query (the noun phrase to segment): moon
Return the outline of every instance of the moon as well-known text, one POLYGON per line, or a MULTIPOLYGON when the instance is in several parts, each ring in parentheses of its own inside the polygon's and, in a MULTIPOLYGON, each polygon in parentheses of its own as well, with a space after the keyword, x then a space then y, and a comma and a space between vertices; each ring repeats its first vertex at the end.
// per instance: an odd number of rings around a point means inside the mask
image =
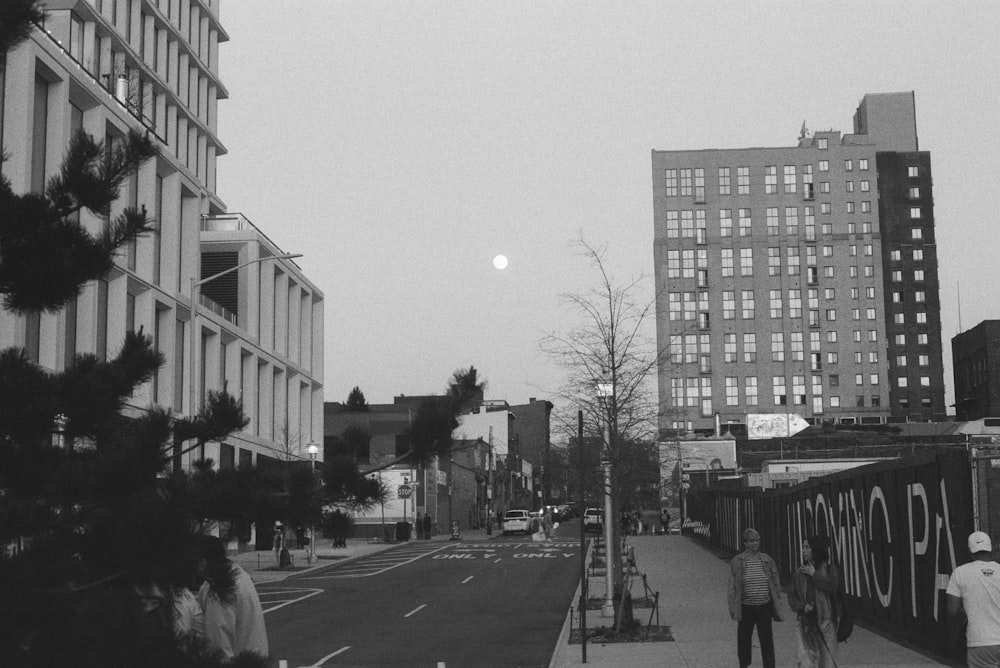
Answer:
POLYGON ((502 254, 498 254, 493 259, 493 264, 496 269, 501 270, 505 269, 508 265, 508 258, 502 254))

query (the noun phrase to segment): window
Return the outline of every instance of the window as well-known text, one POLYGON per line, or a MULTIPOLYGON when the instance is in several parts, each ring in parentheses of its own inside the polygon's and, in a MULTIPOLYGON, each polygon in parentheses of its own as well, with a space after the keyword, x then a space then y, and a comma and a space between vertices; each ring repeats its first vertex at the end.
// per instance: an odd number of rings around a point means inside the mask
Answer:
POLYGON ((826 340, 830 343, 837 343, 838 339, 838 334, 836 330, 831 330, 827 332, 826 340))
POLYGON ((905 324, 905 313, 894 313, 894 324, 905 324))
POLYGON ((805 392, 805 376, 801 375, 796 375, 792 377, 793 388, 792 386, 793 402, 796 405, 804 405, 806 397, 805 392))
POLYGON ((754 292, 751 290, 744 290, 741 292, 742 308, 742 319, 747 320, 753 320, 755 316, 755 307, 754 292))
POLYGON ((870 351, 868 355, 868 362, 871 364, 878 364, 878 351, 870 351))
POLYGON ((912 252, 912 259, 916 262, 923 261, 924 257, 923 256, 923 249, 914 249, 912 252))
POLYGON ((840 407, 840 396, 829 396, 829 406, 832 408, 836 408, 840 407))
POLYGON ((833 365, 838 363, 839 357, 839 353, 831 351, 827 353, 827 363, 833 365))
POLYGON ((737 406, 739 403, 739 394, 738 379, 735 377, 725 377, 726 406, 737 406))
POLYGON ((861 204, 861 212, 863 213, 867 213, 871 212, 871 202, 869 201, 862 201, 861 204))
POLYGON ((820 208, 822 214, 830 214, 832 210, 830 202, 822 202, 820 208))
POLYGON ((894 343, 897 345, 906 345, 906 339, 905 334, 896 334, 894 337, 894 343))
POLYGON ((791 361, 800 361, 800 362, 804 360, 804 345, 802 332, 790 332, 790 339, 791 361))
POLYGON ((740 208, 738 211, 739 237, 749 237, 752 233, 752 223, 751 210, 747 208, 740 208))
POLYGON ((845 184, 845 191, 849 193, 855 192, 854 191, 854 182, 852 181, 846 181, 845 184))
POLYGON ((922 232, 922 228, 916 227, 911 228, 911 238, 915 240, 921 240, 923 237, 922 232))
POLYGON ((870 181, 866 180, 861 180, 860 183, 860 191, 863 192, 870 192, 870 181))
POLYGON ((926 300, 926 292, 924 291, 917 291, 913 294, 915 294, 915 301, 918 302, 925 302, 926 300))
POLYGON ((828 147, 828 138, 819 138, 817 141, 817 148, 821 150, 826 150, 828 147))
POLYGON ((768 275, 773 276, 780 275, 780 248, 774 247, 770 247, 767 249, 768 253, 768 275))
POLYGON ((845 161, 844 170, 850 172, 848 171, 853 171, 853 160, 851 159, 846 159, 845 161))
POLYGON ((824 277, 829 278, 835 278, 835 268, 832 266, 826 266, 822 269, 824 269, 824 277))
POLYGON ((750 193, 750 184, 749 167, 737 167, 737 193, 741 195, 745 195, 750 193))
POLYGON ((890 252, 890 260, 893 261, 901 261, 901 251, 899 250, 893 250, 891 251, 890 252))
POLYGON ((798 234, 798 211, 797 207, 786 207, 784 212, 786 231, 787 235, 793 236, 798 234))
POLYGON ((678 192, 678 188, 677 169, 667 169, 665 172, 665 196, 677 196, 678 192))
POLYGON ((800 274, 800 262, 799 247, 787 247, 786 251, 788 267, 788 275, 793 276, 800 274))
POLYGON ((785 360, 784 345, 784 334, 781 332, 771 333, 771 344, 772 362, 781 362, 785 360))
POLYGON ((744 362, 756 362, 756 333, 743 333, 743 358, 744 362))
POLYGON ((923 269, 914 270, 914 281, 921 282, 925 281, 925 273, 923 269))
MULTIPOLYGON (((846 203, 846 211, 849 215, 855 213, 855 203, 850 201, 846 203)), ((854 233, 853 229, 849 233, 854 233)), ((853 228, 853 223, 851 225, 853 228)))
POLYGON ((920 379, 920 386, 923 387, 929 387, 930 385, 930 378, 926 376, 921 376, 920 379))
POLYGON ((827 309, 826 312, 826 317, 827 321, 836 321, 836 309, 827 309))
POLYGON ((735 317, 736 304, 735 297, 735 291, 728 291, 723 291, 723 319, 734 319, 735 317))
POLYGON ((722 209, 719 211, 720 227, 720 236, 725 237, 732 237, 732 210, 728 209, 722 209))
POLYGON ((773 194, 777 193, 777 166, 765 166, 765 194, 773 194))
POLYGON ((863 222, 862 225, 862 233, 865 234, 871 234, 872 232, 872 224, 869 222, 863 222))
POLYGON ((923 354, 918 355, 918 365, 924 367, 929 365, 929 355, 923 354))
POLYGON ((694 193, 696 202, 705 202, 705 174, 703 168, 695 168, 695 191, 694 193))
POLYGON ((852 316, 852 320, 856 320, 854 321, 860 320, 860 309, 856 308, 855 308, 851 310, 852 316))
POLYGON ((824 299, 827 300, 831 300, 831 301, 836 299, 836 293, 835 288, 824 288, 824 299))
POLYGON ((850 235, 854 235, 856 231, 856 224, 852 222, 848 223, 848 234, 850 235))
POLYGON ((911 219, 921 219, 921 207, 910 207, 909 214, 911 219))
POLYGON ((866 311, 866 319, 869 320, 875 320, 876 318, 876 309, 874 308, 867 308, 866 311))
POLYGON ((908 385, 908 378, 904 376, 905 377, 901 377, 897 378, 897 383, 898 387, 902 388, 906 388, 908 385))
POLYGON ((801 318, 802 304, 801 291, 797 289, 789 289, 789 317, 796 318, 801 318))
POLYGON ((917 341, 918 345, 928 345, 928 337, 927 333, 917 334, 917 341))
POLYGON ((902 270, 893 270, 891 273, 891 280, 894 282, 902 282, 902 270))
POLYGON ((784 165, 784 193, 796 193, 796 167, 793 165, 784 165))
POLYGON ((920 199, 920 188, 917 186, 912 186, 908 188, 908 193, 909 199, 920 199))
POLYGON ((721 249, 721 275, 724 277, 732 277, 734 274, 734 264, 733 249, 721 249))
POLYGON ((737 362, 737 343, 735 334, 724 334, 724 361, 728 363, 737 362))
POLYGON ((897 355, 895 358, 895 362, 898 367, 907 367, 907 357, 904 355, 897 355))
POLYGON ((829 194, 831 192, 830 185, 829 181, 824 181, 820 183, 820 192, 825 194, 829 194))
POLYGON ((769 295, 770 318, 774 319, 778 319, 782 318, 783 312, 782 295, 780 290, 771 289, 769 295))
POLYGON ((682 196, 692 196, 692 169, 688 168, 682 168, 680 171, 680 185, 679 194, 682 196))
POLYGON ((786 405, 787 401, 785 378, 781 376, 773 376, 772 380, 773 394, 773 402, 775 406, 781 406, 786 405))
POLYGON ((908 166, 908 177, 913 178, 919 177, 919 166, 908 166))
POLYGON ((855 385, 858 386, 863 386, 864 383, 863 374, 855 374, 855 385))
POLYGON ((718 189, 719 195, 731 195, 731 182, 730 167, 718 167, 718 189))
POLYGON ((775 207, 768 207, 766 210, 766 223, 768 236, 777 236, 779 233, 778 209, 775 207))
POLYGON ((752 249, 748 248, 740 249, 741 271, 741 276, 753 276, 753 260, 752 249))
POLYGON ((869 163, 868 159, 859 159, 859 170, 863 171, 867 171, 869 168, 869 163))
POLYGON ((916 324, 927 324, 927 312, 916 312, 916 324))
POLYGON ((829 164, 827 160, 820 160, 818 166, 818 172, 829 172, 829 164))
POLYGON ((876 295, 875 293, 875 289, 873 286, 869 286, 865 288, 866 296, 867 299, 875 299, 876 295))
POLYGON ((757 377, 746 377, 745 380, 744 390, 745 394, 745 401, 748 406, 754 406, 758 405, 758 396, 757 377))

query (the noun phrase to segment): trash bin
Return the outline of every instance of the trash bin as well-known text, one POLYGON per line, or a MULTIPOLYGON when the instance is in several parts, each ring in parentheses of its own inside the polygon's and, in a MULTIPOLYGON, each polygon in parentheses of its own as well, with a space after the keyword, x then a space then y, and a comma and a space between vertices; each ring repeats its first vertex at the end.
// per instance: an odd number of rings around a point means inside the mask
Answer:
POLYGON ((411 526, 409 522, 400 521, 396 523, 396 541, 409 541, 411 533, 411 526))

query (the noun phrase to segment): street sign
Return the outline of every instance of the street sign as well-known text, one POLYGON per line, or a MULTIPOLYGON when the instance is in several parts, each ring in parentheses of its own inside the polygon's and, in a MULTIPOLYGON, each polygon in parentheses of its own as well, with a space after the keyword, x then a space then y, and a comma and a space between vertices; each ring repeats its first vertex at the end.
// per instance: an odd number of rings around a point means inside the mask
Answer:
POLYGON ((404 484, 399 486, 397 490, 397 494, 398 498, 403 499, 411 498, 410 497, 412 494, 412 488, 409 484, 404 484))

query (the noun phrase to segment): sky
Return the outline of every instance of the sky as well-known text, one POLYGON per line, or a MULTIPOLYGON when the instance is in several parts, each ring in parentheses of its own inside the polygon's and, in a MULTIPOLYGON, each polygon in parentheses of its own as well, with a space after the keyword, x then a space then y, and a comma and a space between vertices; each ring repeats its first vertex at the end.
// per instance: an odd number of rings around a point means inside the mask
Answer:
POLYGON ((854 111, 865 93, 915 91, 919 149, 931 151, 948 404, 953 402, 950 338, 986 319, 1000 319, 1000 302, 994 282, 1000 238, 997 151, 1000 141, 999 2, 571 2, 304 0, 277 6, 262 0, 222 0, 221 20, 231 39, 220 45, 220 72, 230 98, 219 102, 218 132, 229 153, 218 160, 218 193, 230 211, 243 213, 285 251, 305 254, 296 262, 325 296, 325 399, 340 402, 358 385, 370 403, 391 403, 393 396, 442 393, 453 371, 473 365, 488 384, 486 396, 516 404, 555 396, 566 376, 538 347, 545 334, 563 332, 580 321, 564 297, 597 286, 599 274, 572 246, 579 237, 606 250, 605 262, 617 284, 642 279, 637 298, 653 298, 652 150, 794 146, 801 128, 851 130, 854 111), (492 264, 498 253, 510 259, 503 271, 492 264))

